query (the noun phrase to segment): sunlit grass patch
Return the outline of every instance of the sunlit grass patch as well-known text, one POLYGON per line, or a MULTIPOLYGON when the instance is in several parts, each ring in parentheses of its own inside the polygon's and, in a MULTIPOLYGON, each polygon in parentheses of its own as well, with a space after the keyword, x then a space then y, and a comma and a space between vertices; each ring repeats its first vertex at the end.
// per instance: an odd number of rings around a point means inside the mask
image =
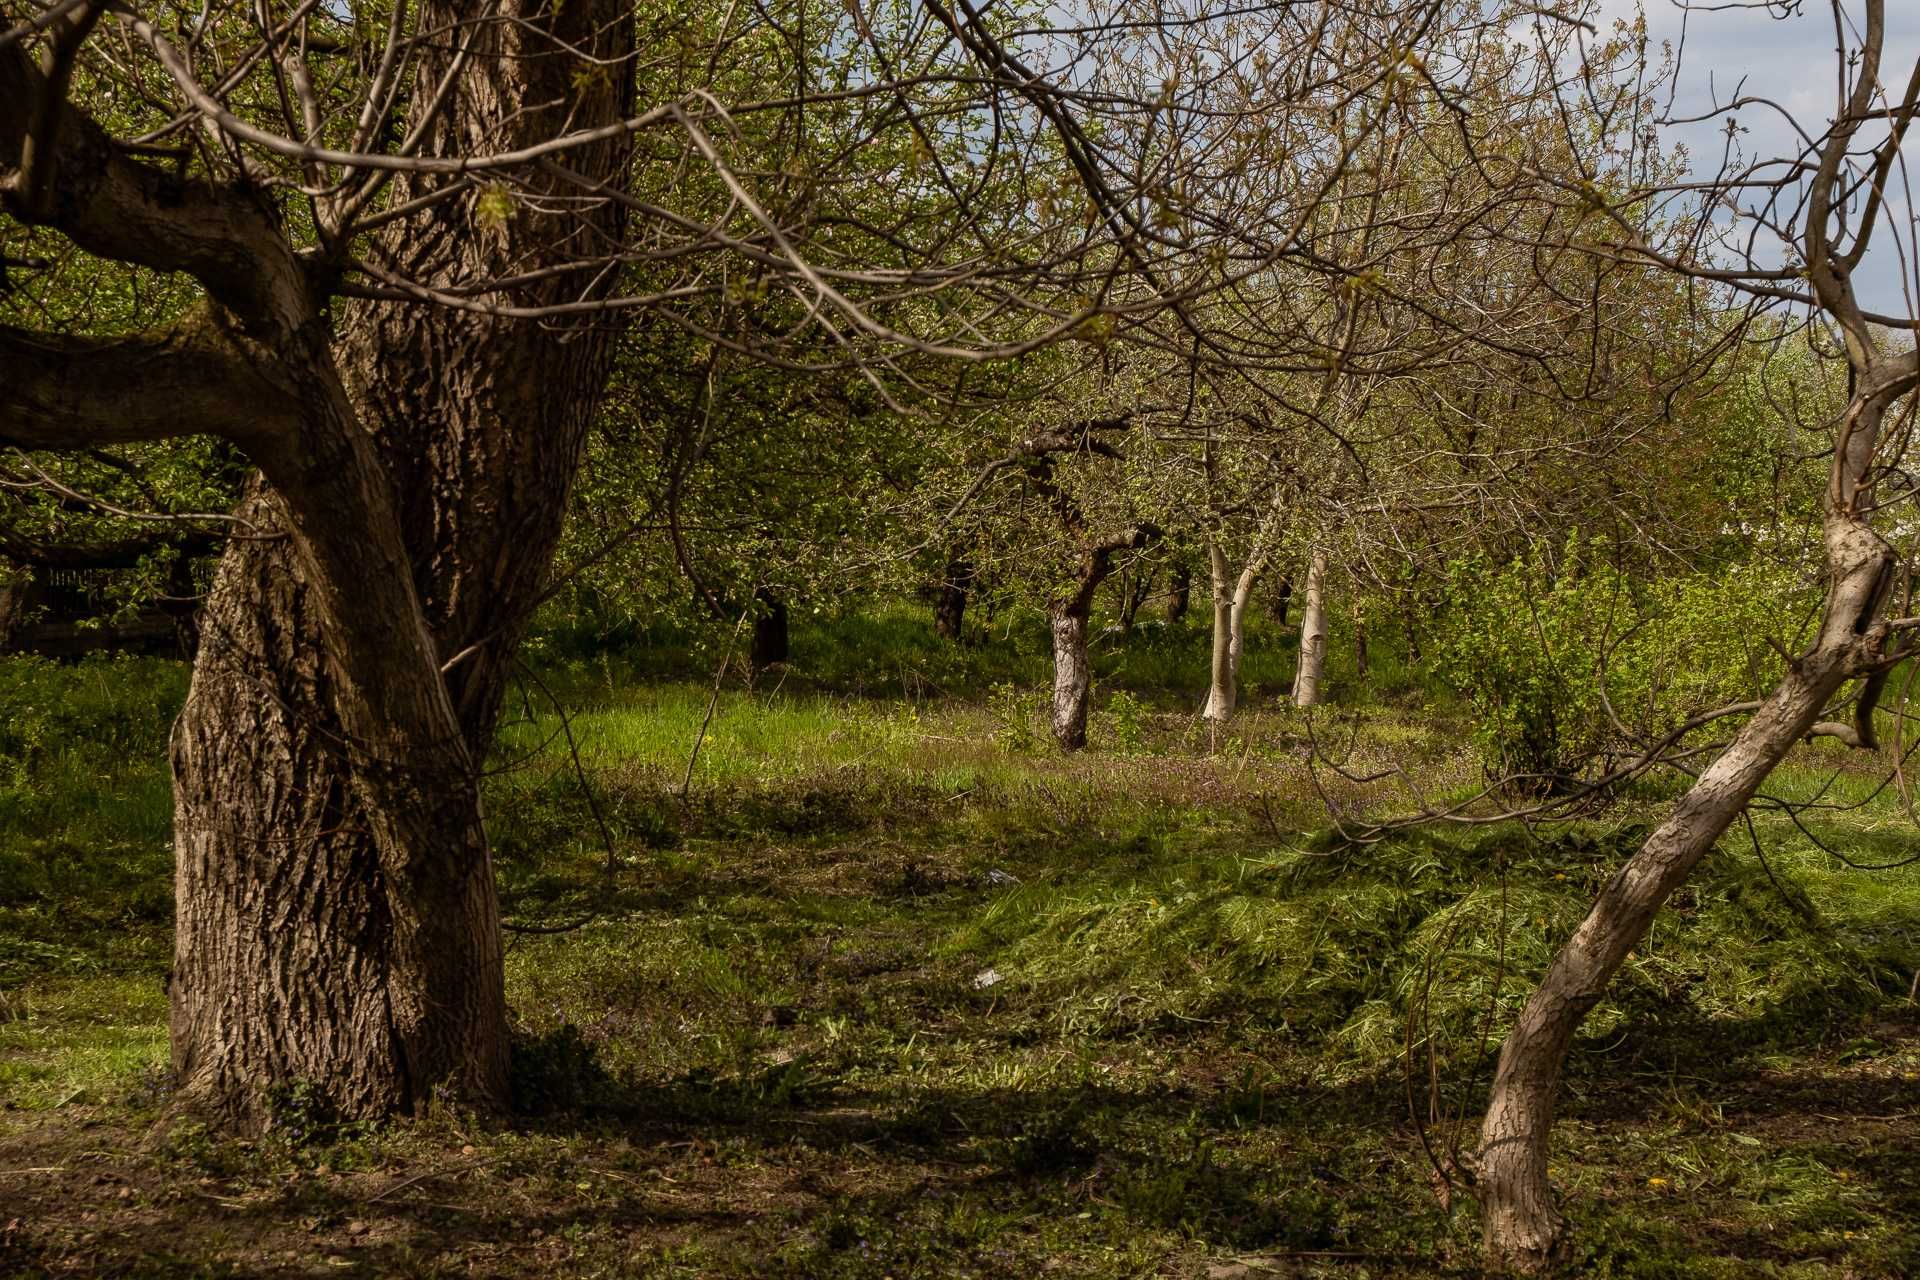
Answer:
MULTIPOLYGON (((1187 687, 1099 703, 1092 752, 1064 759, 1045 747, 1035 685, 1008 694, 824 690, 799 677, 723 692, 687 794, 679 789, 711 684, 632 685, 583 672, 551 681, 576 718, 592 803, 536 690, 536 722, 512 726, 486 790, 504 905, 512 921, 574 931, 509 935, 507 963, 520 1114, 503 1121, 449 1112, 322 1137, 302 1150, 179 1126, 150 1150, 141 1098, 163 1064, 168 903, 164 758, 41 757, 32 769, 98 801, 87 813, 21 790, 0 824, 0 1099, 18 1108, 7 1167, 75 1166, 61 1193, 89 1232, 185 1187, 166 1226, 244 1219, 293 1258, 371 1256, 394 1269, 711 1276, 1194 1275, 1243 1254, 1298 1272, 1411 1278, 1470 1268, 1473 1212, 1440 1207, 1409 1117, 1404 1069, 1434 1047, 1444 1103, 1469 1133, 1497 1037, 1552 952, 1660 812, 1652 790, 1574 828, 1439 830, 1350 849, 1325 836, 1326 808, 1305 772, 1306 716, 1258 700, 1215 742, 1198 732, 1187 687), (28 1154, 42 1131, 142 1185, 127 1203, 80 1161, 28 1154)), ((1575 1054, 1552 1160, 1578 1222, 1582 1275, 1901 1277, 1916 1273, 1910 1098, 1920 1053, 1904 998, 1915 966, 1920 870, 1851 871, 1779 815, 1759 814, 1763 866, 1737 827, 1636 950, 1575 1054)), ((1313 734, 1355 764, 1399 763, 1430 796, 1478 784, 1480 767, 1447 715, 1374 704, 1315 713, 1313 734)), ((1893 852, 1896 813, 1884 795, 1821 828, 1843 852, 1893 852)), ((1348 813, 1398 803, 1388 789, 1321 776, 1348 813)), ((180 1245, 181 1270, 214 1270, 231 1245, 208 1234, 180 1245)), ((1782 779, 1805 797, 1828 776, 1817 768, 1782 779)))
POLYGON ((165 996, 157 981, 148 978, 99 976, 36 981, 4 993, 0 1007, 0 1107, 41 1109, 77 1102, 118 1103, 167 1062, 165 996))

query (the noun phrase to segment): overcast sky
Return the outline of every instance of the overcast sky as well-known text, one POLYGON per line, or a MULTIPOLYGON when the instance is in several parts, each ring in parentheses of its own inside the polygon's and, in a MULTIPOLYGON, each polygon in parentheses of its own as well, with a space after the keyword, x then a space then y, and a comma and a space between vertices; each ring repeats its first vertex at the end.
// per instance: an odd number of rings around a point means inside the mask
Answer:
MULTIPOLYGON (((1833 113, 1836 92, 1834 24, 1829 0, 1800 0, 1798 16, 1776 17, 1754 8, 1720 11, 1686 10, 1671 0, 1644 0, 1651 38, 1679 45, 1684 24, 1684 54, 1672 114, 1677 117, 1695 116, 1732 97, 1745 76, 1745 92, 1775 99, 1798 117, 1803 129, 1817 137, 1833 113)), ((1875 238, 1877 251, 1863 265, 1857 288, 1870 309, 1902 315, 1915 314, 1911 286, 1901 288, 1902 264, 1882 228, 1875 238)), ((1904 90, 1920 48, 1920 0, 1886 0, 1888 35, 1881 72, 1896 100, 1904 90)), ((1792 155, 1796 147, 1795 134, 1776 112, 1751 106, 1737 115, 1746 131, 1739 142, 1750 158, 1792 155)), ((1671 127, 1667 141, 1687 144, 1697 176, 1716 171, 1725 145, 1724 121, 1671 127)), ((1907 200, 1899 197, 1895 210, 1902 240, 1911 251, 1913 220, 1907 200)), ((1601 0, 1608 18, 1631 17, 1639 6, 1634 0, 1601 0)), ((1907 179, 1920 190, 1920 139, 1904 148, 1913 170, 1907 179)), ((1864 7, 1860 0, 1848 0, 1846 7, 1857 27, 1864 7)), ((1904 268, 1909 278, 1914 270, 1910 257, 1904 268)))

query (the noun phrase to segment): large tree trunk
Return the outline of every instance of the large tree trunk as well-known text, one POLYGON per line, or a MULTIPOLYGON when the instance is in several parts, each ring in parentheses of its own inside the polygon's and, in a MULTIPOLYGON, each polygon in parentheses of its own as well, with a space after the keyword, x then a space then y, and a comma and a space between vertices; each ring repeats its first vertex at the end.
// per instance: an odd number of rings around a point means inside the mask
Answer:
POLYGON ((1051 730, 1056 743, 1062 751, 1076 751, 1085 747, 1089 700, 1092 675, 1088 651, 1088 611, 1070 604, 1056 605, 1050 612, 1053 651, 1054 683, 1051 716, 1051 730))
MULTIPOLYGON (((416 1109, 438 1088, 482 1105, 506 1102, 506 1024, 495 891, 473 770, 424 772, 417 761, 393 762, 420 803, 392 805, 355 782, 355 749, 332 707, 341 671, 328 655, 304 574, 288 543, 248 539, 231 543, 207 606, 192 688, 173 735, 176 814, 176 955, 170 983, 173 1060, 186 1099, 247 1129, 268 1120, 278 1092, 298 1082, 343 1115, 362 1116, 416 1109)), ((243 513, 260 529, 284 527, 279 500, 259 495, 243 513)))
MULTIPOLYGON (((479 775, 519 640, 544 582, 591 416, 606 379, 611 329, 603 316, 574 328, 413 305, 343 304, 332 351, 311 355, 315 397, 345 413, 337 459, 272 459, 246 505, 249 520, 290 540, 235 539, 227 549, 205 608, 193 686, 174 735, 177 925, 171 994, 173 1051, 184 1099, 246 1128, 269 1120, 275 1094, 300 1082, 346 1117, 416 1110, 442 1095, 485 1107, 507 1103, 507 1034, 497 902, 479 796, 479 775)), ((624 92, 572 82, 573 57, 554 57, 554 41, 619 62, 629 36, 622 11, 608 0, 508 6, 510 21, 473 28, 471 58, 424 150, 452 155, 509 145, 620 114, 624 92)), ((458 200, 397 223, 383 234, 384 252, 413 279, 450 283, 538 269, 546 252, 565 258, 587 221, 617 236, 618 209, 523 214, 490 231, 458 200)), ((580 297, 579 286, 560 273, 504 296, 532 305, 580 297)), ((624 162, 623 144, 612 141, 571 158, 588 177, 612 177, 624 162)), ((452 49, 423 59, 422 84, 435 85, 452 49)), ((430 4, 419 21, 457 25, 463 13, 430 4)), ((436 180, 396 179, 397 199, 436 180)))
POLYGON ((1324 597, 1327 556, 1324 548, 1316 546, 1311 554, 1301 621, 1301 629, 1296 674, 1291 695, 1296 706, 1305 707, 1316 705, 1322 700, 1322 683, 1327 646, 1327 634, 1324 597))

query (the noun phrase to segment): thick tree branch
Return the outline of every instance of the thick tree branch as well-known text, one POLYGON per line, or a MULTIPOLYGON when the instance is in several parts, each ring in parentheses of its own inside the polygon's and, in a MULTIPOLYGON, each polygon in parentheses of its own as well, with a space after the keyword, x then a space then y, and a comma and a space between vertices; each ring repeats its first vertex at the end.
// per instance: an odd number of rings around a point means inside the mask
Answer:
POLYGON ((0 524, 0 558, 21 565, 52 569, 97 570, 135 568, 147 556, 161 549, 170 548, 188 556, 208 554, 221 544, 219 537, 202 530, 166 530, 108 541, 67 542, 33 538, 0 524))
POLYGON ((120 262, 190 274, 249 328, 277 336, 308 324, 317 310, 308 281, 264 199, 250 190, 212 187, 206 179, 181 176, 128 158, 90 116, 72 106, 48 114, 44 104, 64 97, 22 47, 0 47, 0 208, 29 224, 52 226, 89 253, 120 262), (44 136, 34 136, 33 125, 44 118, 44 136))
POLYGON ((299 406, 287 392, 250 365, 204 313, 165 329, 116 339, 94 339, 42 334, 0 325, 0 441, 25 448, 62 451, 204 434, 226 438, 250 452, 273 440, 288 438, 298 430, 299 406))
POLYGON ((1088 547, 1076 583, 1076 590, 1067 607, 1067 612, 1083 615, 1090 611, 1096 593, 1111 571, 1112 557, 1124 551, 1144 549, 1160 538, 1161 530, 1149 521, 1111 533, 1088 547))

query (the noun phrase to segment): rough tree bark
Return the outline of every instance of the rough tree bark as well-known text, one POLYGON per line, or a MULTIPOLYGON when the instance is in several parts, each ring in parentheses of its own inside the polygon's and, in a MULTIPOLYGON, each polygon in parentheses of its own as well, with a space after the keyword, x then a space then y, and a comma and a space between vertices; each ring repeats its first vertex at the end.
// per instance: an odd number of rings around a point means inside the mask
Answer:
POLYGON ((1305 588, 1305 601, 1301 617, 1301 629, 1296 673, 1291 695, 1296 706, 1305 707, 1317 705, 1322 699, 1322 681, 1327 645, 1327 634, 1324 597, 1327 556, 1323 547, 1316 546, 1311 554, 1305 588))
MULTIPOLYGON (((440 1095, 487 1107, 507 1102, 507 1038, 497 906, 477 780, 515 648, 547 569, 589 418, 603 384, 610 331, 605 322, 538 324, 413 304, 335 302, 333 274, 296 252, 272 207, 244 189, 185 183, 124 153, 82 112, 69 109, 40 137, 28 137, 12 104, 60 100, 17 45, 0 51, 0 196, 15 217, 56 226, 87 253, 195 276, 208 301, 165 331, 98 342, 0 331, 0 434, 29 448, 73 448, 199 432, 226 438, 261 469, 242 507, 253 536, 229 543, 205 608, 195 678, 174 734, 177 936, 170 992, 173 1054, 182 1099, 244 1129, 267 1121, 277 1091, 303 1083, 348 1117, 415 1110, 440 1095)), ((550 138, 570 127, 618 119, 626 97, 617 77, 579 82, 560 46, 624 66, 628 18, 611 0, 556 7, 516 0, 484 24, 449 0, 423 6, 417 21, 454 36, 421 56, 412 119, 424 154, 458 155, 550 138)), ((422 204, 381 231, 370 249, 416 280, 450 285, 519 273, 531 281, 498 296, 529 304, 583 295, 564 273, 539 270, 587 251, 575 238, 618 234, 617 204, 576 200, 562 213, 525 211, 488 229, 468 196, 422 204)), ((618 175, 628 148, 615 136, 567 155, 590 183, 618 175)), ((395 178, 395 203, 424 196, 445 178, 395 178)))
MULTIPOLYGON (((1669 815, 1599 894, 1585 919, 1554 957, 1502 1047, 1476 1158, 1486 1257, 1496 1267, 1534 1273, 1551 1266, 1564 1245, 1566 1223, 1555 1205, 1547 1176, 1548 1147, 1561 1071, 1574 1036, 1631 949, 1644 937, 1656 913, 1735 820, 1795 743, 1810 735, 1833 736, 1855 747, 1875 747, 1873 713, 1885 672, 1903 655, 1888 650, 1894 627, 1882 614, 1895 573, 1896 552, 1872 526, 1878 451, 1890 406, 1920 385, 1920 355, 1883 350, 1855 297, 1851 281, 1881 208, 1877 189, 1846 221, 1854 242, 1844 250, 1834 243, 1832 199, 1858 129, 1883 101, 1879 69, 1884 27, 1884 0, 1867 0, 1865 37, 1851 72, 1853 88, 1821 146, 1819 168, 1807 182, 1808 201, 1802 231, 1807 285, 1843 341, 1852 376, 1850 403, 1837 426, 1823 508, 1823 543, 1827 589, 1819 632, 1770 694, 1753 711, 1724 751, 1706 767, 1669 815), (1825 707, 1853 677, 1863 676, 1849 724, 1819 721, 1825 707)), ((1889 139, 1869 153, 1883 181, 1920 101, 1920 62, 1916 65, 1889 139)))
MULTIPOLYGON (((412 742, 341 751, 339 646, 310 602, 313 575, 281 543, 243 540, 229 547, 205 610, 201 658, 175 736, 178 935, 172 992, 174 1060, 185 1092, 222 1111, 256 1116, 258 1081, 308 1081, 348 1115, 415 1110, 444 1088, 480 1105, 505 1104, 507 1041, 497 902, 477 783, 519 639, 546 577, 593 410, 606 380, 611 329, 603 322, 574 329, 398 304, 361 304, 343 316, 333 354, 393 491, 419 617, 459 730, 447 765, 423 770, 412 742), (395 825, 364 778, 371 765, 417 795, 418 822, 395 825)), ((455 97, 432 126, 433 150, 445 155, 534 141, 562 129, 564 102, 588 123, 620 115, 624 94, 609 88, 582 96, 569 83, 570 59, 550 56, 554 39, 617 56, 627 38, 618 6, 599 0, 556 11, 531 1, 507 6, 519 23, 481 28, 455 97)), ((577 223, 531 216, 490 231, 460 201, 403 221, 383 237, 387 251, 415 280, 471 280, 566 258, 577 223)), ((607 144, 572 160, 597 179, 614 176, 624 148, 607 144)), ((284 504, 261 492, 249 515, 267 530, 287 527, 284 504)), ((426 6, 420 21, 458 23, 459 7, 426 6)), ((446 56, 425 60, 422 84, 437 82, 446 56)), ((599 215, 600 231, 617 234, 617 213, 599 215)))
POLYGON ((1085 748, 1091 681, 1091 667, 1088 651, 1088 616, 1086 612, 1056 605, 1050 612, 1054 682, 1049 725, 1056 743, 1064 752, 1085 748))

